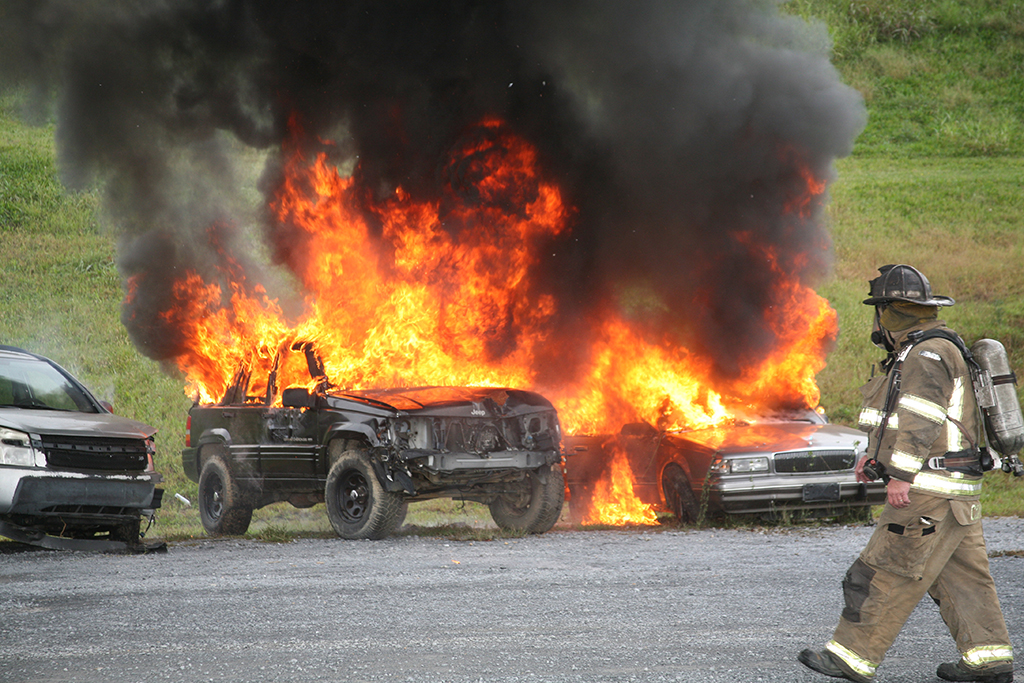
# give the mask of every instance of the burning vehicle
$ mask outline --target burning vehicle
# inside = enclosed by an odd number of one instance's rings
[[[560,516],[565,496],[558,416],[550,402],[533,392],[501,388],[428,387],[372,390],[341,390],[328,381],[324,365],[311,344],[295,342],[279,351],[266,382],[254,377],[250,369],[242,369],[219,404],[193,406],[188,417],[188,444],[182,455],[184,472],[198,484],[201,522],[209,534],[244,534],[254,510],[282,500],[301,508],[325,502],[330,522],[340,537],[348,539],[381,539],[401,526],[409,502],[448,497],[485,503],[499,528],[539,534],[550,529]],[[283,378],[295,378],[301,358],[307,370],[306,386],[296,386]]]
[[[84,385],[52,360],[14,347],[0,345],[0,534],[16,541],[55,549],[114,550],[140,546],[141,519],[152,520],[164,492],[155,486],[163,480],[153,466],[155,428],[111,413],[110,406],[97,400]]]
[[[385,491],[392,507],[411,495],[496,495],[547,464],[517,455],[512,468],[433,471],[445,449],[497,464],[496,453],[557,451],[515,440],[555,429],[531,394],[495,391],[493,413],[484,390],[463,390],[476,398],[435,402],[444,392],[375,392],[374,387],[523,387],[552,401],[564,434],[618,434],[636,422],[655,424],[662,444],[738,419],[720,407],[818,406],[817,377],[838,335],[838,315],[817,290],[829,277],[835,253],[825,218],[835,160],[849,154],[867,119],[863,99],[829,62],[827,31],[767,3],[652,0],[644,3],[458,2],[322,2],[198,3],[173,0],[157,4],[86,3],[65,23],[60,4],[26,3],[8,20],[34,93],[60,92],[58,140],[65,177],[85,188],[103,184],[104,211],[120,229],[118,271],[123,279],[122,323],[138,351],[183,380],[185,395],[196,398],[186,466],[204,485],[212,528],[238,530],[251,508],[275,497],[302,502],[328,495],[332,448],[326,423],[350,422],[361,456],[385,472],[362,480]],[[346,389],[273,373],[278,351],[298,339],[314,339],[330,379]],[[664,470],[700,486],[708,466],[679,456],[678,468],[641,470],[659,497]],[[471,446],[472,418],[491,423],[508,444]],[[367,504],[355,475],[345,489],[356,506]],[[542,431],[530,429],[527,406],[536,408]],[[667,406],[680,415],[671,426],[659,421]],[[286,447],[304,453],[298,460],[277,457]],[[587,453],[574,452],[568,467],[582,467]],[[236,472],[236,459],[256,469]]]
[[[618,510],[623,493],[614,489],[626,485],[641,514],[631,520],[653,522],[657,512],[670,512],[678,523],[693,523],[706,514],[776,514],[787,512],[835,513],[854,509],[869,515],[869,506],[885,503],[885,487],[881,482],[857,483],[854,473],[856,463],[866,450],[867,436],[853,429],[829,423],[823,414],[813,410],[775,412],[751,421],[738,421],[701,429],[662,431],[645,422],[625,425],[618,435],[566,437],[568,483],[573,520],[586,523],[613,523],[630,511]]]

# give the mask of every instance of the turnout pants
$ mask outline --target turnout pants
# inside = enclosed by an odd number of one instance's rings
[[[912,612],[927,592],[939,606],[941,616],[955,641],[964,664],[978,670],[1012,665],[1012,648],[991,575],[981,526],[980,502],[949,500],[911,491],[911,505],[901,510],[886,504],[874,533],[860,556],[849,569],[843,581],[845,605],[838,626],[826,648],[862,676],[871,677]]]

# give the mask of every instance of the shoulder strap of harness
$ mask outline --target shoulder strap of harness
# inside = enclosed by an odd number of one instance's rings
[[[960,336],[951,330],[941,328],[924,331],[913,332],[908,335],[909,345],[911,347],[925,340],[935,338],[942,338],[952,343],[960,350],[961,354],[973,372],[975,368],[980,369],[972,354]]]
[[[952,343],[958,348],[968,367],[972,382],[972,388],[977,396],[979,383],[983,370],[974,358],[973,354],[959,335],[945,327],[931,330],[913,332],[908,335],[909,343],[906,348],[908,350],[917,344],[928,339],[937,338],[942,338]],[[964,435],[974,449],[980,445],[972,437],[961,422],[946,416]],[[979,399],[976,403],[979,413],[979,421],[984,419],[981,413],[981,403]],[[901,358],[907,357],[901,353]]]
[[[908,334],[908,343],[894,356],[890,373],[890,380],[882,413],[882,419],[876,443],[874,458],[877,459],[882,439],[890,416],[894,409],[901,390],[901,377],[902,365],[915,345],[923,341],[934,338],[942,338],[954,344],[958,349],[968,365],[972,380],[972,386],[976,386],[975,378],[980,376],[981,368],[960,336],[951,330],[944,328],[921,331],[916,331]],[[975,440],[968,434],[964,426],[959,421],[951,420],[967,438],[972,447],[976,446]]]

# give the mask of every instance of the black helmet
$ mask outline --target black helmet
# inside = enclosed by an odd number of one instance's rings
[[[950,297],[932,295],[929,281],[919,270],[907,265],[887,265],[879,268],[880,276],[870,281],[869,298],[862,302],[868,305],[878,305],[898,301],[902,301],[929,306],[951,306],[956,302]]]

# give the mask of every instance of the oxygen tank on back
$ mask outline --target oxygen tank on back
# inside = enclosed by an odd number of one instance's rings
[[[981,339],[971,346],[971,353],[982,371],[975,387],[979,405],[982,409],[989,446],[1003,456],[1009,457],[1018,454],[1024,446],[1024,421],[1016,390],[1016,377],[1010,366],[1005,349],[1000,342],[992,339]]]

